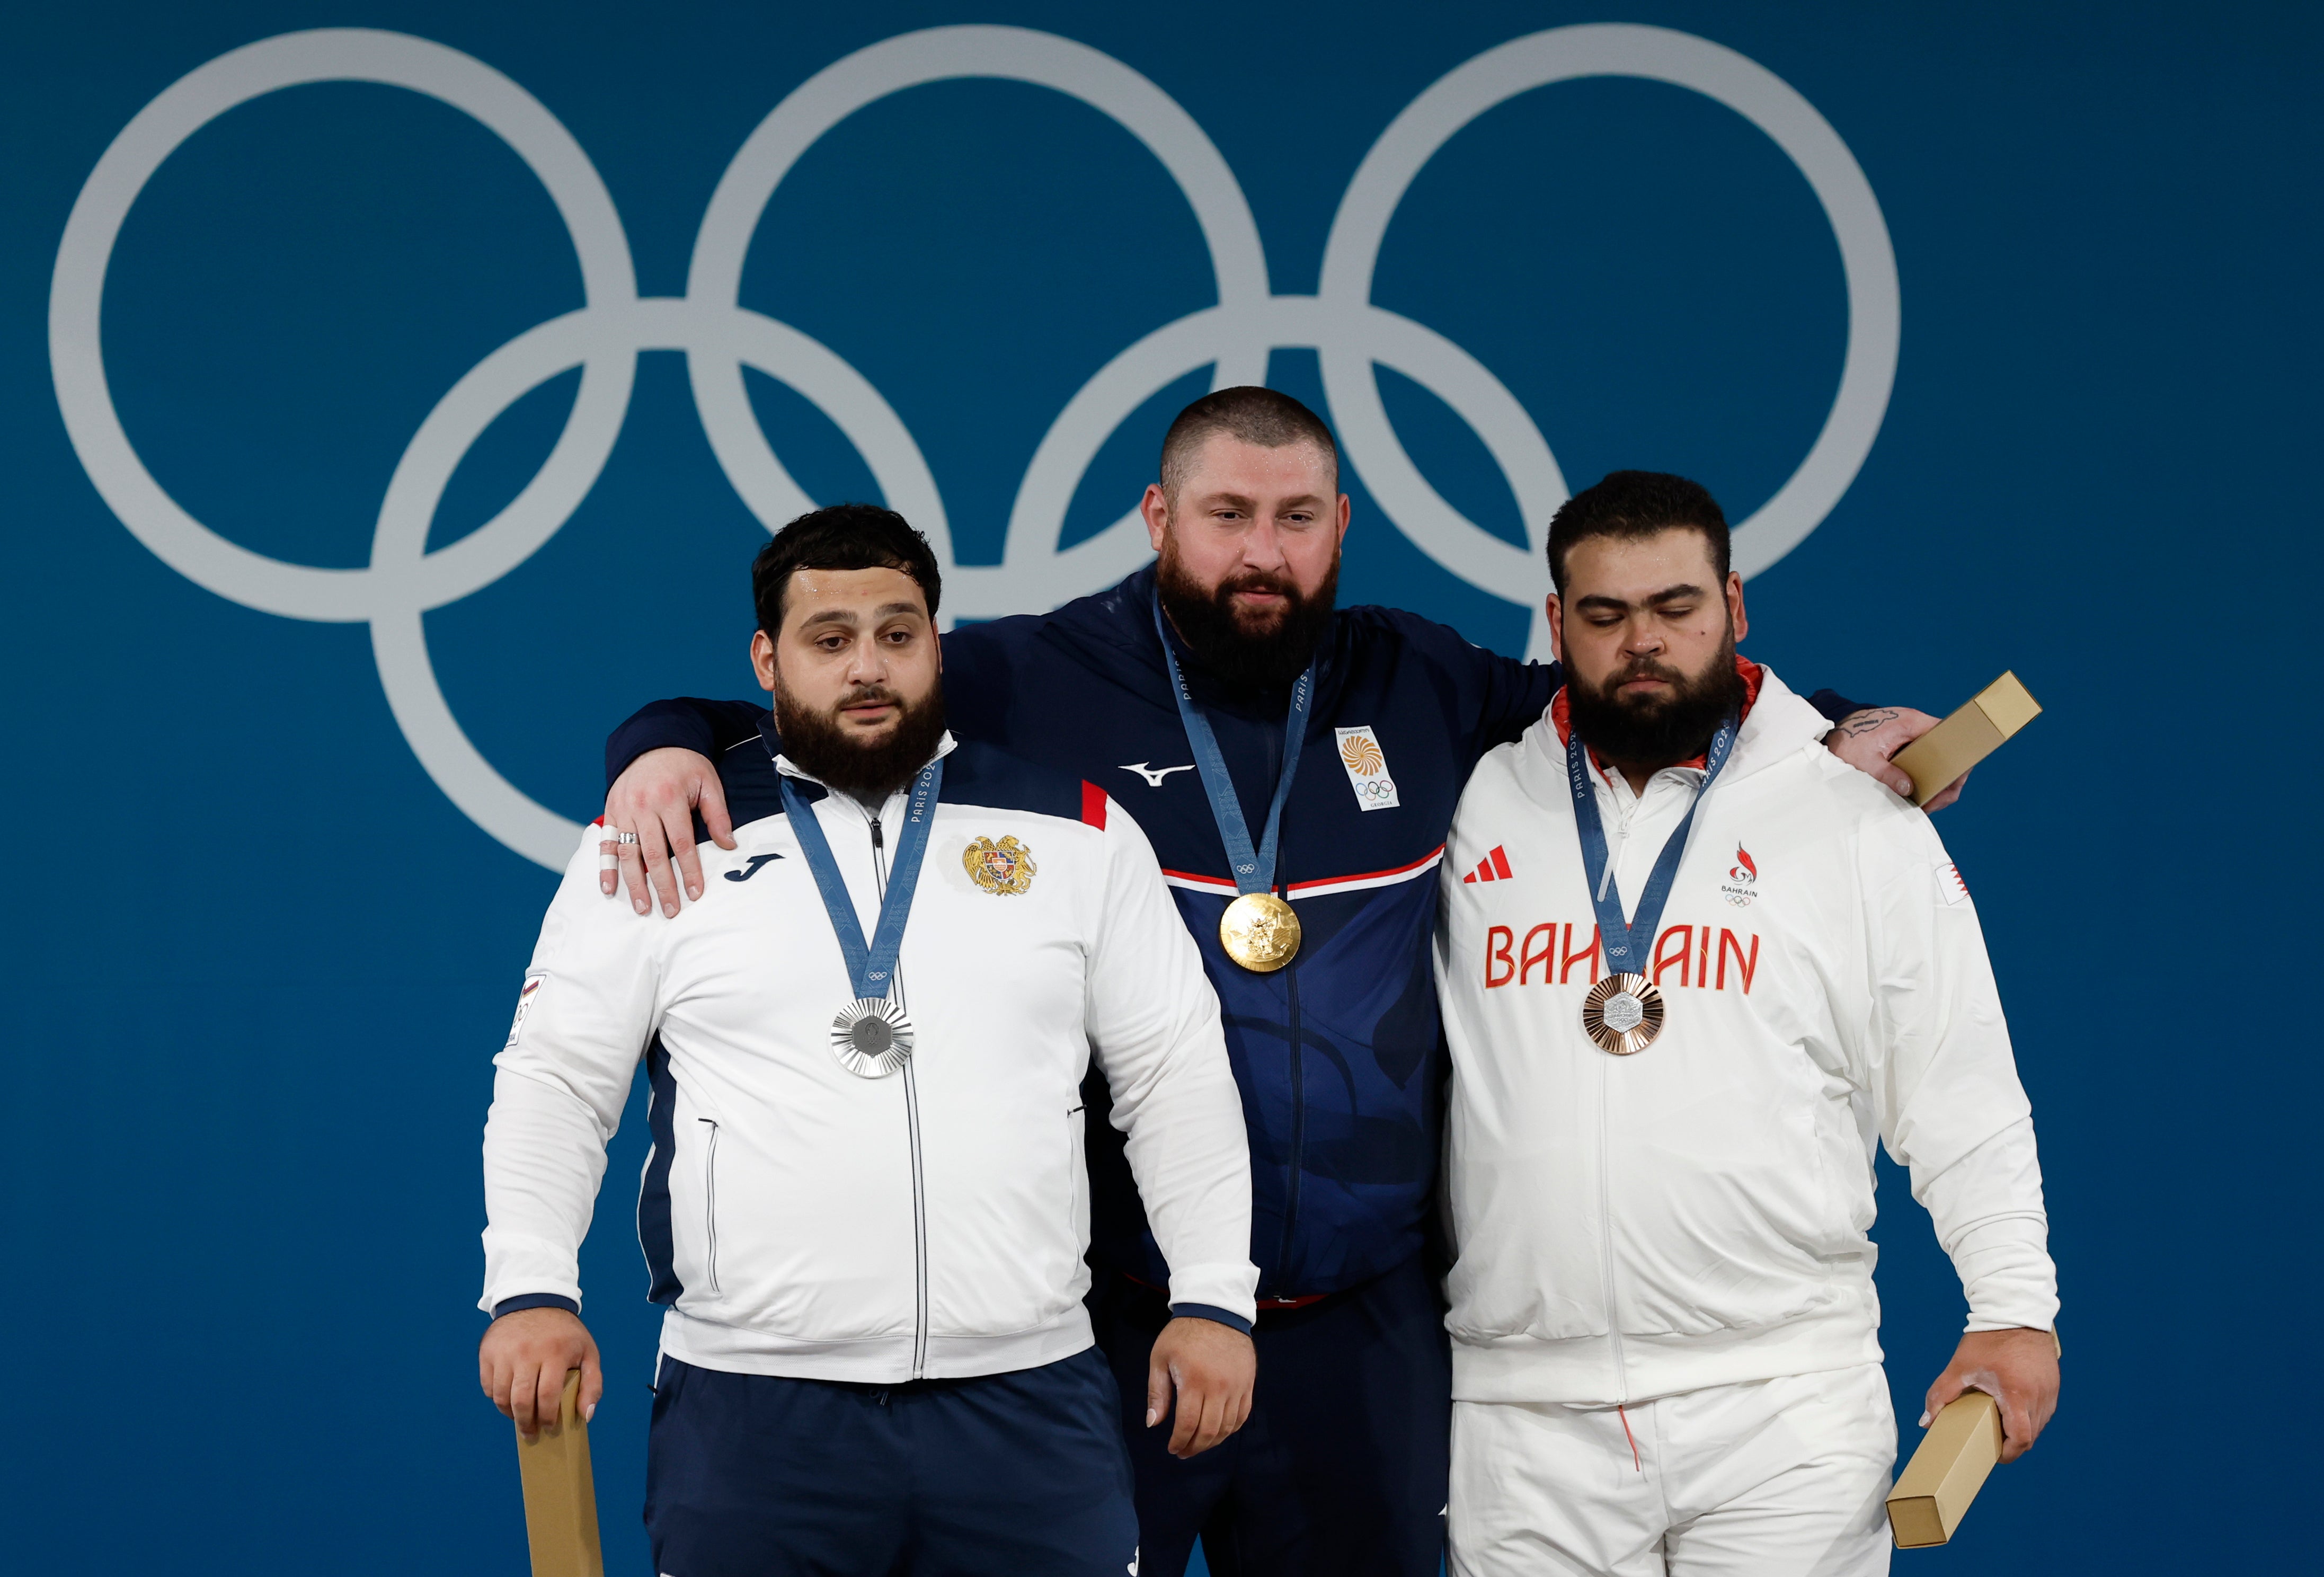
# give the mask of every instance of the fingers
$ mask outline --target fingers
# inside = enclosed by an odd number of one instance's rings
[[[1146,1425],[1150,1428],[1159,1424],[1169,1413],[1171,1397],[1171,1379],[1167,1360],[1158,1342],[1149,1359]]]
[[[1915,786],[1910,775],[1886,760],[1879,760],[1862,769],[1903,798],[1910,799],[1915,791]]]
[[[1970,775],[1965,771],[1961,777],[1932,798],[1923,809],[1932,814],[1943,809],[1954,803],[1960,798]]]
[[[584,1421],[592,1419],[604,1390],[602,1367],[598,1351],[593,1341],[581,1362],[582,1377],[576,1402],[579,1415]]]
[[[683,827],[667,826],[677,871],[688,900],[698,900],[701,895],[703,880],[689,814]],[[673,894],[667,911],[674,915],[676,907]]]
[[[720,848],[731,851],[738,847],[733,834],[731,816],[724,801],[723,788],[715,770],[706,770],[700,780],[699,808],[704,823],[713,840]]]
[[[620,845],[617,850],[621,876],[633,908],[640,916],[649,913],[651,908],[651,896],[641,853],[642,837],[640,842]]]
[[[520,1434],[530,1440],[538,1434],[539,1425],[536,1413],[537,1388],[540,1369],[538,1360],[530,1357],[520,1357],[511,1364],[510,1385],[504,1411],[512,1418]]]
[[[560,1423],[561,1399],[567,1370],[562,1362],[549,1362],[541,1365],[537,1373],[534,1385],[536,1430],[554,1427]]]
[[[1920,1427],[1927,1428],[1940,1412],[1968,1389],[1965,1376],[1949,1369],[1931,1386],[1924,1400],[1924,1411],[1919,1421]]]
[[[669,862],[669,841],[665,829],[668,823],[659,817],[650,816],[641,821],[637,829],[639,846],[651,886],[659,899],[665,918],[674,917],[678,911],[678,881]]]
[[[2004,1429],[2004,1439],[1999,1460],[2006,1463],[2015,1460],[2030,1448],[2038,1431],[2017,1388],[2005,1388],[2006,1394],[1999,1399]]]
[[[1201,1388],[1186,1383],[1176,1364],[1173,1362],[1170,1378],[1176,1383],[1176,1394],[1174,1425],[1167,1448],[1173,1456],[1183,1458],[1194,1454],[1193,1443],[1202,1431],[1204,1397]]]

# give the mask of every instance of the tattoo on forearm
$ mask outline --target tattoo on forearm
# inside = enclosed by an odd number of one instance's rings
[[[1850,738],[1872,732],[1900,716],[1900,709],[1885,707],[1866,709],[1852,714],[1839,725],[1840,731]]]

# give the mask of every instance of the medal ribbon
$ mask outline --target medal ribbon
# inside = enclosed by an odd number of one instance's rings
[[[1652,870],[1633,919],[1626,923],[1622,900],[1610,869],[1609,853],[1586,757],[1587,747],[1578,732],[1568,732],[1567,762],[1586,874],[1590,883],[1608,973],[1646,973],[1651,951],[1700,804],[1728,760],[1738,730],[1738,719],[1730,715],[1716,731],[1706,756],[1705,774],[1683,818],[1666,841]]]
[[[825,835],[811,808],[786,773],[780,777],[781,797],[802,853],[817,885],[842,951],[857,999],[883,999],[890,995],[917,881],[929,838],[943,772],[942,757],[925,765],[912,783],[905,823],[897,841],[895,859],[881,901],[876,930],[869,945]]]
[[[1190,694],[1167,632],[1157,593],[1154,606],[1155,622],[1185,733],[1230,862],[1231,877],[1240,895],[1272,891],[1281,816],[1299,762],[1317,664],[1314,658],[1292,687],[1283,760],[1259,844],[1254,851],[1246,820],[1212,726]]]

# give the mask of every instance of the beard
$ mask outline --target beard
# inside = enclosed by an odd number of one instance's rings
[[[876,805],[907,784],[934,754],[946,726],[940,676],[922,700],[908,704],[893,689],[879,685],[855,687],[826,710],[815,710],[798,700],[779,679],[773,696],[778,732],[785,755],[833,789]],[[867,741],[838,721],[840,708],[882,701],[898,706],[900,715],[885,733]]]
[[[1732,622],[1719,652],[1702,672],[1691,675],[1647,659],[1637,659],[1612,673],[1601,685],[1592,686],[1567,669],[1567,696],[1571,726],[1600,757],[1618,765],[1644,770],[1659,769],[1703,754],[1721,721],[1740,709],[1747,690],[1737,667]],[[1619,685],[1646,676],[1663,680],[1673,687],[1667,696],[1633,700],[1618,695]]]
[[[1207,589],[1191,577],[1177,557],[1174,543],[1167,537],[1157,567],[1157,590],[1163,608],[1185,645],[1216,678],[1235,690],[1263,690],[1287,687],[1306,669],[1335,611],[1338,554],[1313,597],[1303,593],[1288,576],[1263,571],[1245,571]],[[1238,592],[1269,592],[1285,597],[1286,606],[1272,615],[1239,611],[1232,600]]]

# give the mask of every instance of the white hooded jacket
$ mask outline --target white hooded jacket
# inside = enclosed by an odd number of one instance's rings
[[[1247,1327],[1254,1313],[1248,1140],[1213,994],[1139,827],[1094,787],[946,736],[945,777],[897,967],[898,994],[917,1035],[910,1058],[887,1077],[859,1077],[833,1051],[833,1017],[857,994],[779,789],[779,770],[804,790],[868,936],[874,932],[906,799],[899,791],[879,814],[824,788],[757,739],[734,747],[721,766],[738,848],[701,844],[705,893],[670,919],[641,917],[598,890],[598,830],[587,829],[549,908],[499,1068],[484,1139],[486,1309],[579,1302],[577,1259],[613,1130],[641,1056],[650,1075],[653,1145],[639,1194],[639,1227],[666,1352],[711,1369],[872,1383],[990,1374],[1056,1361],[1091,1346],[1082,1080],[1096,1058],[1181,1309]]]
[[[1443,864],[1436,962],[1453,1068],[1446,1165],[1457,1259],[1448,1284],[1459,1400],[1615,1403],[1878,1360],[1872,1152],[1881,1139],[1910,1175],[1969,1293],[1970,1329],[2052,1326],[2057,1305],[2031,1120],[1973,903],[1925,815],[1821,747],[1830,724],[1766,670],[1742,664],[1757,690],[1725,770],[1704,797],[1649,958],[1668,1013],[1659,1038],[1633,1056],[1606,1055],[1581,1029],[1582,1001],[1603,965],[1566,774],[1563,698],[1519,741],[1489,753],[1463,793]],[[1627,918],[1702,779],[1699,767],[1665,769],[1639,794],[1593,761],[1591,773]]]

